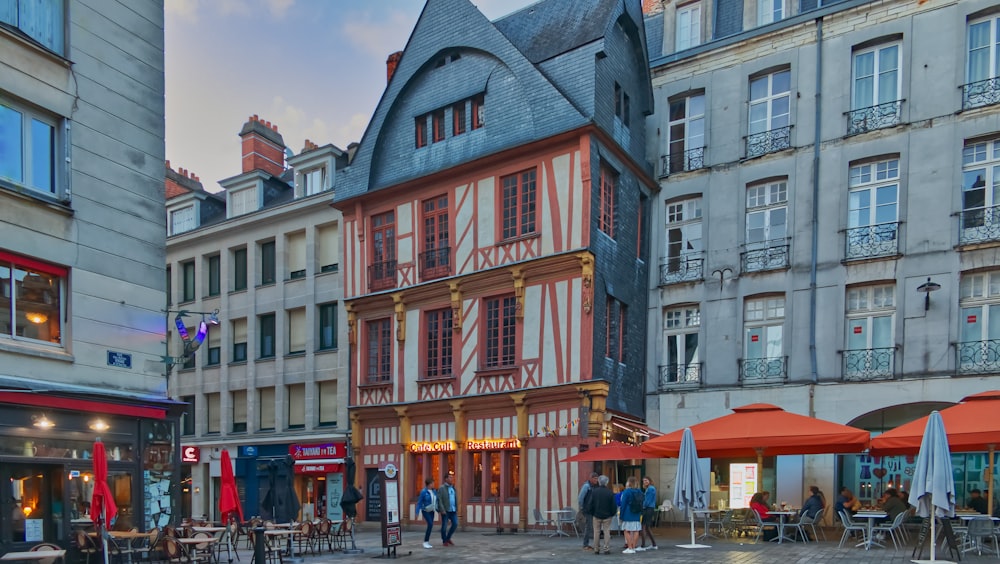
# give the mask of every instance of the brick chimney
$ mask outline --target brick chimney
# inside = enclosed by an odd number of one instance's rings
[[[657,14],[664,11],[663,0],[642,0],[642,12],[644,16],[649,16]]]
[[[387,78],[387,83],[391,82],[392,77],[403,55],[403,51],[398,51],[389,55],[386,62]]]
[[[243,126],[239,134],[242,139],[242,172],[245,173],[256,170],[260,170],[275,176],[281,175],[284,170],[285,145],[276,125],[261,119],[256,115],[252,115]]]
[[[204,191],[199,177],[186,169],[179,168],[175,171],[171,166],[170,161],[166,159],[165,164],[166,171],[165,180],[165,197],[167,200],[194,191]]]

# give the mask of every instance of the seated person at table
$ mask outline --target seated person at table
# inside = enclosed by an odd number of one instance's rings
[[[907,511],[907,506],[899,496],[897,490],[893,488],[887,488],[879,501],[879,506],[883,511],[887,513],[887,517],[883,520],[886,522],[892,522],[898,514]]]
[[[814,485],[809,487],[810,495],[805,501],[799,514],[800,517],[807,516],[811,518],[816,518],[823,510],[825,506],[825,500],[822,493],[817,486]]]
[[[986,498],[982,497],[980,489],[972,489],[970,492],[970,497],[967,503],[968,507],[982,514],[988,514],[988,504]]]
[[[779,521],[777,517],[769,514],[767,502],[769,498],[769,492],[765,491],[761,491],[754,494],[751,499],[750,504],[750,508],[759,515],[760,519],[765,525],[762,529],[762,537],[764,541],[769,541],[778,536],[778,531],[776,526],[771,527],[765,524]]]
[[[839,494],[835,501],[834,510],[837,515],[846,510],[851,515],[861,508],[861,504],[848,487],[844,486],[841,489]]]

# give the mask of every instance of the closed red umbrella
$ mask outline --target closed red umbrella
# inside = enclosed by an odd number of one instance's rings
[[[221,459],[221,473],[219,506],[220,514],[223,520],[228,522],[230,515],[242,522],[243,518],[241,504],[239,499],[237,487],[230,456],[228,450],[223,449]]]
[[[98,438],[95,442],[93,452],[93,462],[94,482],[91,503],[91,516],[98,524],[98,531],[102,540],[105,564],[108,564],[108,549],[105,531],[109,528],[109,524],[117,514],[117,507],[107,482],[108,472],[106,451],[102,441]]]

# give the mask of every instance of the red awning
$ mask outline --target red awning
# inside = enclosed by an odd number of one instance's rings
[[[157,419],[166,419],[166,408],[86,400],[49,395],[35,392],[0,392],[0,402],[25,406],[33,406],[64,410],[127,416],[140,418]]]

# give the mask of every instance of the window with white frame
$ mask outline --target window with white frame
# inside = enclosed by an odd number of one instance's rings
[[[32,193],[42,194],[60,198],[63,192],[60,182],[62,175],[62,166],[58,157],[59,137],[59,118],[19,104],[0,96],[0,186],[5,182],[20,188],[27,188]],[[0,15],[4,12],[0,3]]]
[[[783,19],[786,11],[785,0],[757,0],[757,25],[765,25]]]
[[[1000,139],[965,144],[963,153],[962,209],[960,223],[960,242],[964,244],[998,240],[1000,236]]]
[[[229,217],[234,217],[256,211],[259,207],[258,196],[258,192],[256,186],[235,191],[229,192]]]
[[[57,345],[62,343],[62,304],[68,273],[67,269],[25,257],[0,251],[0,337],[16,340],[28,340]]]
[[[854,287],[847,289],[847,316],[846,325],[847,331],[844,355],[844,380],[867,380],[892,377],[894,361],[894,344],[895,288],[892,284]]]
[[[49,50],[62,55],[64,50],[65,5],[64,0],[5,0],[0,3],[0,22],[12,26]]]
[[[750,81],[749,130],[747,154],[750,157],[785,149],[790,147],[790,70],[786,69],[754,78]]]
[[[1000,271],[963,274],[960,283],[960,342],[958,346],[958,363],[959,373],[993,373],[1000,369]]]
[[[744,321],[745,331],[742,376],[746,381],[782,379],[785,374],[785,364],[783,354],[783,327],[785,315],[785,300],[783,296],[762,297],[745,300]]]
[[[666,203],[666,224],[665,259],[661,267],[661,283],[670,283],[697,280],[702,277],[703,256],[702,237],[702,197],[698,197]]]
[[[669,103],[669,120],[667,141],[668,151],[666,162],[661,165],[661,174],[667,174],[704,168],[705,129],[705,97],[704,92],[700,92],[671,99]]]
[[[304,172],[301,177],[303,185],[302,190],[302,194],[306,196],[316,194],[326,190],[326,167],[318,167]]]
[[[193,204],[177,209],[171,210],[170,215],[170,235],[174,235],[195,229],[197,227],[196,222],[195,209]]]
[[[853,74],[852,109],[859,109],[897,101],[900,97],[901,81],[900,63],[901,47],[900,43],[891,43],[856,51],[853,56]]]
[[[898,214],[899,158],[894,158],[850,166],[849,177],[849,195],[846,258],[853,259],[896,255],[898,251]]]
[[[701,6],[700,2],[695,2],[677,8],[676,14],[675,51],[681,51],[699,45],[701,42],[700,31],[701,33]]]
[[[994,15],[969,21],[968,28],[966,83],[963,89],[963,108],[977,107],[1000,102],[1000,86],[996,80],[1000,75],[1000,24],[1000,16]]]
[[[665,365],[660,370],[660,386],[675,384],[692,383],[699,383],[701,376],[701,363],[699,345],[700,317],[700,308],[696,305],[691,306],[678,307],[665,310],[663,336]]]
[[[787,266],[787,224],[788,220],[787,189],[787,182],[782,180],[769,182],[748,187],[746,205],[746,232],[744,262],[744,268],[749,271],[765,270]]]

